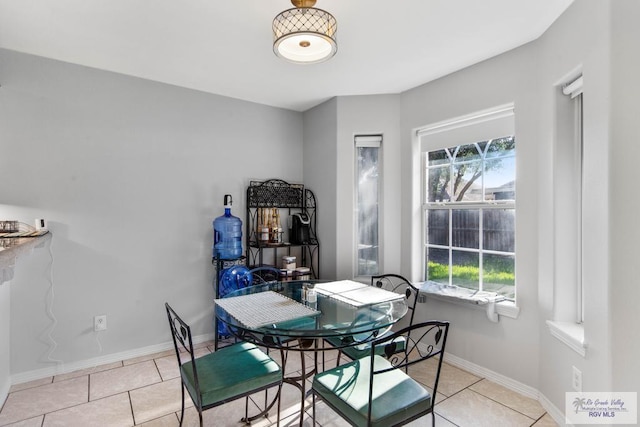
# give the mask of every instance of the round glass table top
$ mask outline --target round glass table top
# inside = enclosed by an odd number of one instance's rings
[[[276,282],[247,287],[235,290],[216,300],[215,309],[216,318],[225,324],[231,333],[246,340],[269,344],[289,339],[309,339],[346,336],[352,337],[351,343],[365,342],[386,331],[407,313],[408,307],[404,295],[395,293],[354,281],[332,281],[305,280]]]

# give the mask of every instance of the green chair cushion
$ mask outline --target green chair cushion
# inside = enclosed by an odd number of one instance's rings
[[[339,349],[352,360],[356,360],[369,355],[371,347],[370,341],[366,343],[359,344],[349,347],[344,347]],[[395,340],[396,346],[396,353],[404,352],[406,348],[406,337],[399,337]],[[341,337],[330,337],[325,340],[335,347],[339,347],[344,345]],[[382,344],[376,346],[376,355],[385,355],[385,346]]]
[[[370,382],[370,372],[371,356],[365,357],[318,374],[314,378],[312,388],[323,400],[336,409],[356,426],[367,426],[368,406],[368,397]],[[372,426],[390,426],[412,417],[428,411],[432,403],[430,393],[421,385],[410,377],[401,369],[394,370],[374,376],[371,421]],[[374,356],[376,370],[387,368],[392,366],[387,360],[379,356]]]
[[[277,383],[282,380],[282,374],[280,366],[266,354],[254,345],[246,342],[241,342],[218,350],[195,360],[202,399],[202,406],[206,407],[229,401],[253,390]],[[192,362],[189,361],[181,366],[181,374],[184,382],[192,398],[196,404],[197,394],[195,388]]]

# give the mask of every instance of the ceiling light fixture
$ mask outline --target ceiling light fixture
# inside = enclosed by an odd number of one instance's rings
[[[336,33],[337,29],[337,21],[334,16],[324,10],[313,8],[317,0],[290,0],[296,8],[286,10],[277,15],[273,21],[273,32],[274,36],[273,49],[275,54],[280,57],[292,62],[306,64],[323,62],[334,56],[337,51]]]

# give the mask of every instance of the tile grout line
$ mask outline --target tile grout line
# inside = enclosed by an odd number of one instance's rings
[[[136,426],[136,420],[135,413],[134,413],[132,401],[130,391],[127,391],[128,398],[129,400],[131,413],[133,424],[133,426]]]
[[[436,406],[439,405],[445,401],[467,389],[483,380],[484,380],[484,378],[478,377],[479,379],[471,384],[459,390],[451,395],[447,396],[442,393],[441,394],[446,397],[442,401],[437,403],[438,404],[434,404],[433,409],[435,413],[443,419],[444,419],[448,422],[458,427],[462,427],[461,426],[455,423],[436,411]]]
[[[490,400],[507,408],[528,418],[532,420],[533,420],[534,423],[538,421],[546,413],[546,409],[543,413],[538,419],[535,419],[530,416],[526,414],[525,414],[517,409],[511,407],[506,404],[499,401],[478,391],[469,388],[473,385],[478,383],[476,382],[468,387],[469,391],[473,392]],[[511,392],[513,393],[520,394],[516,392],[515,392]]]
[[[470,386],[462,390],[464,390],[468,389],[470,390],[467,391],[474,393],[487,399],[503,407],[523,416],[527,418],[535,423],[537,420],[532,418],[516,409],[512,408],[509,406],[492,398],[481,393],[477,391],[471,389],[469,388]]]

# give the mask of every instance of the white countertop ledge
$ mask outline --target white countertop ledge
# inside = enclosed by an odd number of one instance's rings
[[[514,319],[518,317],[519,313],[519,309],[513,302],[508,300],[503,296],[494,292],[482,291],[477,291],[456,286],[437,283],[435,282],[427,281],[416,284],[422,294],[428,297],[456,304],[460,304],[485,310],[487,317],[490,321],[495,323],[499,322],[499,315],[507,316]]]
[[[573,322],[564,322],[547,320],[546,322],[552,336],[556,338],[583,357],[586,356],[587,345],[584,339],[584,325]]]

